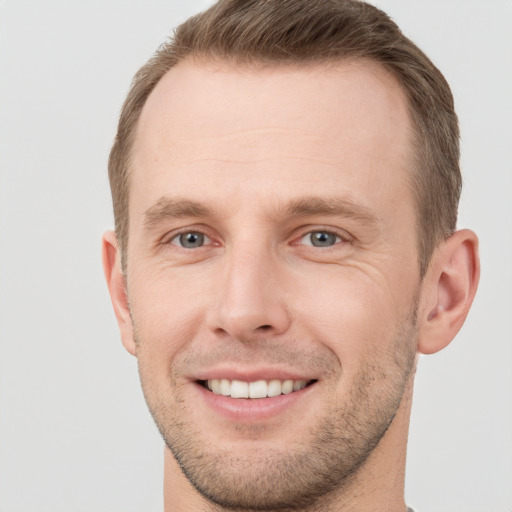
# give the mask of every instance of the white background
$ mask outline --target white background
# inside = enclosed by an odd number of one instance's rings
[[[162,508],[162,443],[143,402],[134,359],[122,350],[100,265],[101,232],[113,225],[105,164],[121,104],[133,74],[178,23],[210,2],[202,1],[0,1],[0,508],[0,512],[160,512]],[[382,0],[378,2],[440,67],[453,87],[462,129],[462,163],[466,185],[461,205],[460,226],[473,228],[480,235],[483,272],[477,301],[462,332],[447,350],[420,360],[411,427],[406,494],[408,502],[422,512],[512,512],[512,176],[512,2],[503,0],[457,1]]]

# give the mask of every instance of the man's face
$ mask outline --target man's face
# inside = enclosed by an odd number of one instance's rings
[[[342,485],[362,465],[389,427],[410,384],[416,349],[415,310],[419,287],[416,217],[408,174],[411,128],[404,95],[393,79],[377,66],[359,62],[301,68],[235,68],[225,63],[204,65],[182,62],[163,78],[145,105],[137,131],[130,190],[127,284],[141,379],[148,405],[167,443],[193,485],[212,501],[229,506],[278,506],[307,504]],[[243,398],[248,391],[256,398]]]

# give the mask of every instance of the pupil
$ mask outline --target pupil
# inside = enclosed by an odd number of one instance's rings
[[[197,233],[188,233],[180,235],[180,242],[183,247],[188,248],[192,248],[199,247],[203,245],[204,239],[204,235]]]
[[[325,232],[316,232],[311,235],[311,241],[314,246],[322,246],[320,247],[330,246],[334,245],[336,241],[336,237],[334,234]]]

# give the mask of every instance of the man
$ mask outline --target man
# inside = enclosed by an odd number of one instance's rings
[[[440,72],[382,11],[357,1],[222,0],[206,12],[185,22],[137,75],[123,108],[109,166],[117,230],[104,235],[102,259],[124,347],[137,358],[142,386],[148,406],[165,441],[165,511],[277,510],[405,512],[404,477],[408,426],[417,353],[434,353],[448,345],[463,324],[476,290],[479,273],[476,234],[467,230],[455,231],[460,184],[457,120],[449,87]]]

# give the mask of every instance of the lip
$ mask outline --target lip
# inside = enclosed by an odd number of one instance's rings
[[[261,380],[271,380],[275,379],[280,380],[305,380],[307,381],[318,380],[318,375],[312,376],[287,370],[280,368],[274,368],[244,369],[239,367],[235,368],[226,367],[205,370],[189,379],[193,381],[204,381],[218,379],[238,380],[248,382],[253,382]]]
[[[214,414],[235,423],[257,423],[272,419],[286,413],[293,408],[299,406],[298,402],[302,402],[316,387],[318,382],[314,381],[303,389],[274,397],[258,398],[233,398],[222,395],[218,395],[207,389],[200,382],[194,381],[193,385],[201,400]],[[261,378],[256,380],[270,380]],[[274,378],[280,378],[274,374]],[[242,380],[248,380],[247,377]],[[216,378],[212,376],[211,379]]]

